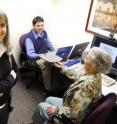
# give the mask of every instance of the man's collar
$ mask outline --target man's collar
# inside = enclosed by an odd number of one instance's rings
[[[43,31],[39,33],[37,32],[33,29],[32,30],[32,31],[36,40],[38,37],[42,38],[44,34],[44,32]]]

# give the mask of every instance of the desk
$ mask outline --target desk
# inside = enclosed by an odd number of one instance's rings
[[[108,87],[103,85],[102,86],[102,93],[103,95],[107,95],[109,93],[113,92],[117,94],[117,81],[116,83]]]
[[[60,70],[55,68],[55,70],[53,76],[53,89],[57,92],[61,91],[60,92],[63,90],[66,90],[69,86],[69,85],[73,83],[69,78],[68,80],[68,77],[63,74],[60,73]],[[108,87],[102,84],[102,93],[103,95],[107,95],[109,93],[113,92],[117,94],[117,82],[115,82],[115,83],[109,86]],[[80,70],[81,71],[80,67],[81,69],[83,65],[81,63],[77,63],[79,64],[76,64],[70,67],[70,69],[74,69],[78,74]]]

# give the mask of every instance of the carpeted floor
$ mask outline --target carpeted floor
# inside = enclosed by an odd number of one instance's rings
[[[42,94],[42,90],[40,93],[39,85],[35,84],[30,87],[30,89],[26,89],[25,87],[25,83],[24,83],[20,81],[18,81],[16,85],[14,87],[12,91],[12,104],[14,107],[13,112],[10,113],[8,124],[20,124],[22,120],[29,121],[31,121],[31,117],[38,103],[44,100],[45,98]]]
[[[21,124],[21,121],[26,121],[30,122],[31,121],[31,117],[33,113],[34,112],[36,107],[39,102],[44,101],[46,97],[43,94],[42,89],[41,91],[39,85],[36,84],[36,83],[31,86],[30,89],[26,89],[25,87],[26,85],[26,81],[25,83],[21,81],[18,81],[16,85],[14,87],[12,91],[12,104],[14,107],[14,109],[12,113],[10,114],[8,124]],[[117,107],[115,107],[111,113],[108,119],[108,124],[117,124],[117,118],[116,120],[117,112]]]

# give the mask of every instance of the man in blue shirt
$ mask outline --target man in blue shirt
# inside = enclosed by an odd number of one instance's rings
[[[39,58],[39,54],[43,53],[47,53],[49,51],[54,51],[53,45],[51,43],[48,37],[47,33],[44,29],[44,19],[42,17],[38,16],[34,18],[32,22],[33,26],[33,29],[26,35],[26,39],[24,43],[26,52],[28,59],[32,60],[36,60],[38,65],[42,72],[42,74],[44,85],[46,90],[50,91],[51,89],[51,65],[47,62]]]

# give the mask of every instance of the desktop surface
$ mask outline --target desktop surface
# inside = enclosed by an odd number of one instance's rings
[[[117,94],[117,81],[114,79],[113,79],[110,77],[106,75],[102,74],[102,81],[103,79],[102,86],[102,93],[103,95],[107,95],[108,93],[115,92],[113,93]],[[74,64],[74,68],[70,67],[73,69],[78,73],[82,73],[83,72],[82,67],[84,66],[80,63],[76,64],[76,68]]]
[[[102,74],[102,80],[103,78],[102,87],[102,93],[103,95],[107,95],[109,93],[113,92],[117,94],[117,81],[106,75]],[[74,71],[75,71],[79,74],[84,73],[84,68],[83,67],[84,65],[79,62],[75,64],[73,64],[73,65],[68,67],[68,69],[74,69]],[[60,76],[57,80],[56,78],[56,82],[59,82],[59,86],[60,85],[60,81],[59,78],[60,80]],[[61,77],[61,84],[63,80],[64,82],[64,83],[68,81],[64,81],[67,79],[62,79]],[[57,75],[61,75],[59,71],[58,71],[55,76]]]

